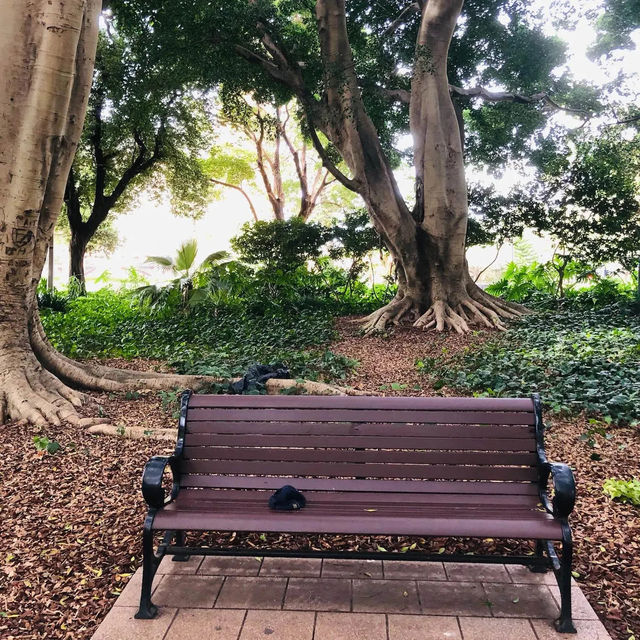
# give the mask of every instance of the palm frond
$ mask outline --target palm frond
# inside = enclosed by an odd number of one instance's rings
[[[176,270],[187,272],[191,269],[195,261],[197,254],[197,240],[193,239],[181,244],[177,252],[174,265]]]

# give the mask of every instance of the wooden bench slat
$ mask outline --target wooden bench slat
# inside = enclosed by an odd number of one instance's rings
[[[481,425],[417,424],[412,425],[388,423],[386,424],[359,422],[345,423],[329,423],[313,422],[307,423],[285,422],[238,422],[187,421],[187,433],[290,435],[375,435],[401,437],[407,436],[464,438],[534,438],[534,426],[510,425]]]
[[[287,435],[286,442],[287,447],[358,448],[397,449],[401,441],[402,448],[411,449],[446,450],[495,451],[536,451],[535,439],[513,438],[463,438],[429,437],[425,436],[396,438],[392,436],[350,436],[346,435],[326,436],[304,435]],[[228,446],[253,446],[276,447],[283,445],[284,439],[278,435],[247,434],[217,435],[187,433],[186,442],[191,446],[205,446],[209,445]]]
[[[305,495],[309,501],[314,503],[332,501],[344,504],[351,504],[355,511],[360,508],[364,509],[391,502],[401,502],[408,505],[452,505],[465,506],[490,505],[523,508],[537,508],[539,501],[539,495],[484,494],[480,493],[390,493],[374,492],[312,491],[306,490]],[[258,505],[266,503],[272,492],[266,488],[249,491],[238,489],[182,488],[179,499],[182,505],[191,505],[195,508],[200,504],[206,504],[212,501],[217,502],[251,504]]]
[[[561,539],[561,524],[542,513],[530,519],[518,518],[510,519],[487,516],[483,518],[473,511],[466,518],[459,512],[455,518],[447,517],[430,518],[426,514],[420,517],[399,517],[376,513],[355,515],[347,512],[343,515],[328,517],[321,511],[314,512],[310,507],[295,513],[263,511],[245,514],[178,512],[171,510],[167,507],[157,514],[153,528],[216,531],[251,531],[293,533],[322,533],[345,534],[435,536],[460,537],[496,537],[557,540]]]
[[[354,477],[443,479],[533,481],[538,478],[537,468],[527,467],[469,466],[455,465],[377,464],[373,463],[367,464],[327,462],[302,462],[231,461],[185,460],[180,463],[180,468],[183,473],[194,474],[207,473],[253,475],[303,476]]]
[[[445,481],[409,480],[344,479],[340,478],[301,478],[296,478],[295,485],[298,490],[362,492],[405,493],[444,493],[507,495],[538,495],[538,483],[528,482]],[[271,476],[252,477],[248,476],[227,476],[212,474],[208,475],[186,474],[181,477],[181,486],[187,488],[217,488],[262,489],[276,490],[285,484],[282,478]]]
[[[535,421],[534,414],[525,412],[457,411],[432,411],[396,409],[392,410],[313,408],[228,408],[198,408],[190,409],[188,415],[189,422],[202,421],[259,421],[344,422],[425,423],[463,424],[502,424],[533,425]]]
[[[280,407],[284,406],[302,408],[308,407],[321,408],[375,409],[379,408],[390,409],[411,409],[436,411],[443,410],[478,411],[514,411],[533,412],[533,401],[529,398],[462,398],[440,397],[390,397],[360,396],[256,395],[219,395],[193,394],[189,404],[190,409],[205,407]]]
[[[320,462],[324,461],[365,463],[378,462],[428,464],[451,464],[536,466],[538,457],[532,452],[515,453],[428,451],[383,450],[315,449],[276,448],[186,446],[183,454],[185,459],[198,460],[223,460]]]

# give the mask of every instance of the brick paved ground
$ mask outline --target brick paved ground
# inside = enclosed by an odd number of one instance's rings
[[[574,618],[579,633],[573,636],[557,634],[550,623],[558,614],[559,594],[552,574],[534,574],[520,566],[379,561],[192,557],[187,563],[174,563],[165,557],[155,578],[153,600],[160,608],[159,616],[150,622],[133,619],[139,597],[141,571],[135,574],[95,634],[93,640],[309,640],[550,640],[558,638],[581,640],[611,640],[608,634],[578,587],[574,586]]]

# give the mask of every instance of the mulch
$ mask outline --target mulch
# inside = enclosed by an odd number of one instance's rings
[[[131,440],[120,437],[90,436],[70,426],[37,428],[4,425],[3,464],[0,470],[0,636],[4,639],[89,639],[139,565],[141,524],[145,510],[140,493],[141,470],[149,456],[171,452],[172,446],[151,439]],[[596,448],[590,448],[580,437],[590,425],[584,417],[565,419],[550,417],[546,444],[550,458],[568,462],[575,470],[579,486],[578,504],[572,520],[575,544],[575,568],[578,582],[614,639],[628,640],[632,633],[640,635],[640,524],[638,508],[612,501],[602,493],[602,482],[609,477],[640,477],[640,431],[630,428],[611,428],[611,440],[595,434]],[[400,395],[432,395],[427,377],[416,370],[415,360],[458,351],[486,338],[482,332],[463,338],[454,335],[434,336],[402,327],[391,334],[361,339],[356,325],[343,319],[338,326],[342,337],[331,347],[335,351],[358,359],[362,363],[349,383],[362,389]],[[259,548],[276,544],[289,548],[384,549],[395,552],[415,543],[417,550],[475,553],[499,551],[527,552],[529,545],[515,541],[431,540],[390,537],[262,535],[258,534],[205,536],[207,543],[225,546],[240,545]],[[87,409],[95,415],[97,408],[117,425],[156,428],[174,425],[173,408],[164,406],[157,392],[133,397],[123,394],[92,394],[96,404]],[[32,439],[40,434],[60,443],[61,449],[53,455],[38,452]],[[127,363],[129,368],[143,368],[151,363]],[[601,459],[590,459],[595,451]]]

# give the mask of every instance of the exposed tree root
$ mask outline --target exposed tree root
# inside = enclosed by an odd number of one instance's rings
[[[31,354],[26,357],[22,356],[14,366],[8,366],[5,373],[0,377],[0,423],[7,419],[42,426],[49,424],[59,425],[64,421],[80,427],[84,427],[107,422],[104,418],[81,418],[76,411],[83,403],[84,395],[67,386],[43,367]]]
[[[129,427],[117,426],[110,424],[90,426],[86,432],[93,435],[101,435],[119,437],[131,439],[151,439],[175,442],[177,434],[177,429],[164,428],[158,429],[147,429],[143,427]]]
[[[421,313],[420,305],[410,296],[396,298],[365,318],[363,326],[365,334],[384,330],[391,324],[398,325],[403,318],[410,317],[416,318],[413,324],[414,327],[426,330],[433,329],[439,332],[453,330],[460,334],[468,333],[474,325],[503,331],[506,329],[505,322],[531,312],[523,306],[491,296],[478,287],[471,281],[466,289],[459,297],[459,302],[453,305],[441,300],[435,300],[425,312]]]
[[[58,425],[65,422],[81,427],[99,427],[96,433],[115,433],[119,435],[122,428],[107,424],[110,420],[103,418],[83,418],[77,412],[87,398],[77,388],[95,391],[120,392],[138,390],[204,389],[211,384],[226,382],[218,378],[123,370],[94,364],[76,362],[55,350],[48,340],[40,323],[36,317],[30,335],[33,350],[10,355],[5,358],[16,362],[3,362],[3,371],[0,375],[0,424],[10,420],[42,426],[49,424]],[[267,393],[277,394],[294,387],[296,392],[319,395],[361,395],[358,391],[318,382],[273,379],[267,382]],[[174,438],[174,430],[169,430]]]

